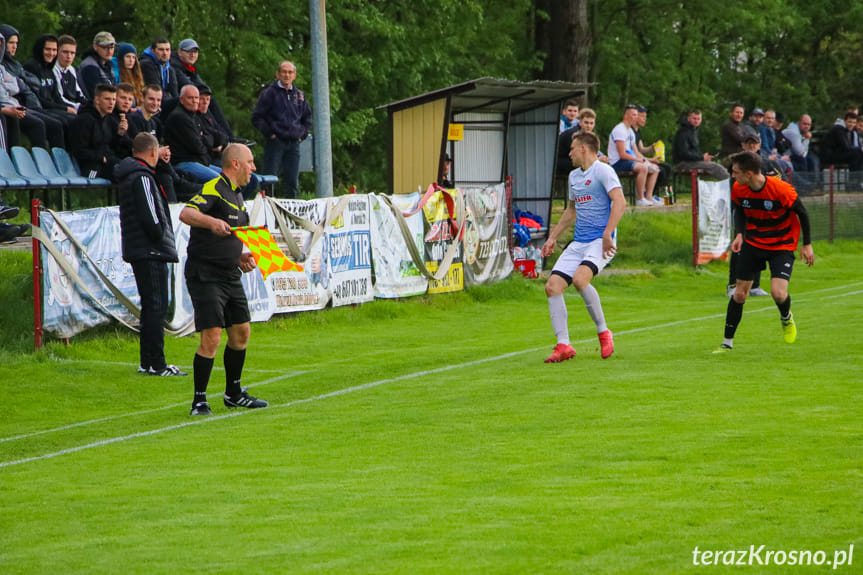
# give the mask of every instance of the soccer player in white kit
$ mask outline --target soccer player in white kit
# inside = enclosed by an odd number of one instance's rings
[[[612,332],[607,328],[598,293],[590,283],[594,276],[600,273],[616,253],[616,227],[625,210],[626,204],[619,179],[614,169],[598,160],[599,140],[592,132],[581,131],[573,137],[569,155],[576,169],[569,174],[569,203],[560,220],[552,229],[541,251],[545,258],[554,252],[558,236],[575,222],[574,239],[566,247],[558,260],[545,286],[552,326],[558,342],[546,363],[556,363],[573,358],[577,353],[570,344],[567,321],[568,314],[563,294],[569,284],[573,284],[584,301],[587,311],[596,325],[603,359],[610,357],[614,349]]]

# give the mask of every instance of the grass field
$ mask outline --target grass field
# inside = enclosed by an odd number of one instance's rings
[[[828,562],[856,545],[852,564],[837,567],[837,573],[863,573],[863,422],[860,381],[863,310],[863,242],[816,243],[816,266],[796,266],[790,289],[800,334],[796,344],[783,344],[777,310],[769,298],[749,299],[732,354],[709,353],[721,340],[725,308],[726,264],[716,262],[694,273],[684,265],[620,258],[621,266],[650,270],[642,274],[601,275],[595,282],[617,345],[613,357],[601,361],[593,327],[577,294],[569,293],[570,329],[579,356],[569,363],[546,365],[542,361],[554,345],[541,281],[514,279],[461,293],[373,304],[284,317],[253,326],[244,384],[272,405],[261,411],[228,412],[219,401],[224,371],[215,370],[210,389],[215,418],[190,419],[191,379],[136,376],[137,340],[132,334],[106,329],[33,353],[21,351],[19,337],[7,339],[0,372],[6,391],[0,426],[0,573],[556,573],[660,574],[694,572],[832,572],[833,566],[693,566],[693,550],[724,550],[823,551]],[[167,340],[168,360],[190,369],[197,341],[193,337]],[[25,279],[4,286],[4,299],[26,290]]]

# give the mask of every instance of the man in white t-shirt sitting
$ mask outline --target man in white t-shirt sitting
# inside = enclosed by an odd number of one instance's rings
[[[616,254],[616,227],[627,206],[617,174],[610,166],[598,160],[599,140],[594,134],[585,130],[576,134],[572,140],[570,157],[576,168],[569,175],[569,202],[561,218],[551,231],[540,253],[546,258],[554,252],[559,235],[574,225],[574,239],[566,247],[557,261],[545,286],[552,326],[557,342],[552,354],[545,359],[545,363],[558,363],[572,358],[577,354],[570,343],[567,308],[563,293],[571,283],[584,301],[588,313],[595,324],[600,344],[601,357],[605,359],[611,356],[614,350],[613,336],[606,323],[598,293],[590,283]]]
[[[640,152],[636,144],[636,137],[632,126],[636,125],[638,118],[638,106],[627,104],[622,122],[615,126],[609,137],[608,151],[609,161],[611,165],[618,174],[625,172],[634,172],[636,180],[636,206],[651,206],[664,204],[662,200],[653,196],[653,192],[659,172],[658,167],[648,161]]]

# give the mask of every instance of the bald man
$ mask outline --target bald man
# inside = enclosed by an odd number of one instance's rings
[[[250,219],[243,202],[242,188],[249,184],[255,170],[254,159],[249,148],[241,144],[230,144],[222,153],[222,169],[218,177],[204,184],[201,192],[190,200],[180,213],[180,220],[191,227],[185,275],[188,289],[194,308],[196,331],[200,332],[200,343],[193,361],[194,397],[190,414],[194,416],[212,415],[206,393],[215,357],[221,342],[222,330],[227,331],[228,338],[223,357],[226,380],[226,389],[223,402],[226,407],[264,408],[268,402],[249,395],[240,383],[250,334],[250,317],[247,300],[241,281],[242,274],[252,271],[256,266],[252,254],[243,251],[243,244],[231,231],[231,227],[248,226]]]
[[[294,86],[297,72],[293,62],[283,60],[276,71],[276,80],[262,91],[252,115],[252,123],[263,135],[265,140],[264,173],[279,175],[281,195],[290,198],[298,198],[298,181],[300,154],[300,143],[307,137],[312,125],[312,113],[303,92]]]

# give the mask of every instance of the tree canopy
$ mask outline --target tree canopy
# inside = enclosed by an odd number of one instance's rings
[[[327,4],[328,49],[336,193],[355,183],[363,192],[385,189],[385,113],[375,108],[387,103],[482,76],[524,80],[540,79],[596,82],[585,102],[598,110],[598,133],[605,134],[620,120],[622,107],[631,102],[651,108],[645,138],[671,140],[681,113],[692,106],[705,110],[702,143],[706,150],[718,148],[718,129],[732,103],[781,110],[790,122],[804,112],[812,115],[817,128],[829,125],[849,105],[856,104],[863,35],[858,28],[863,4],[821,0],[726,0],[719,6],[684,0],[346,0]],[[28,60],[34,40],[43,33],[68,33],[78,38],[80,55],[98,30],[107,30],[142,51],[155,36],[168,36],[175,47],[182,38],[192,37],[202,46],[198,66],[240,136],[258,138],[249,118],[260,88],[273,79],[278,62],[290,58],[298,67],[297,85],[306,91],[312,103],[308,2],[236,1],[221,0],[44,0],[23,4],[0,0],[7,22],[21,31],[18,60]]]

